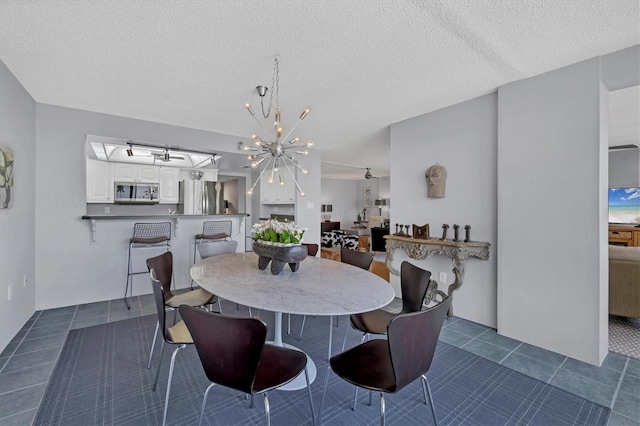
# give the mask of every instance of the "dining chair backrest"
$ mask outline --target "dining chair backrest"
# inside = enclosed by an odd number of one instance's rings
[[[150,269],[149,273],[154,297],[154,301],[156,305],[159,328],[161,329],[163,338],[166,341],[170,343],[172,342],[168,335],[166,331],[166,324],[165,295],[162,284],[155,276],[155,269]]]
[[[430,282],[431,272],[420,268],[407,261],[403,261],[401,265],[401,274],[400,278],[401,282],[402,308],[403,313],[415,312],[421,310],[426,293]]]
[[[316,256],[319,249],[319,245],[318,244],[306,243],[302,243],[302,245],[306,247],[309,256]]]
[[[373,260],[373,254],[369,252],[362,252],[349,249],[345,248],[341,248],[341,262],[356,266],[366,270],[368,270]]]
[[[228,316],[196,309],[185,305],[180,305],[179,312],[191,334],[207,378],[212,382],[246,393],[251,393],[267,332],[267,326],[260,319],[253,317]]]
[[[232,220],[226,220],[224,221],[205,221],[203,224],[203,229],[202,234],[197,235],[196,238],[212,238],[214,239],[230,237],[232,234]]]
[[[172,276],[173,262],[173,256],[171,251],[167,251],[155,257],[146,260],[147,267],[150,272],[153,270],[152,282],[154,278],[160,283],[164,291],[164,296],[167,300],[173,296],[171,289]]]
[[[428,371],[431,365],[444,319],[451,303],[451,297],[447,297],[437,305],[421,311],[399,315],[391,320],[387,327],[388,343],[395,378],[396,392],[420,377]]]

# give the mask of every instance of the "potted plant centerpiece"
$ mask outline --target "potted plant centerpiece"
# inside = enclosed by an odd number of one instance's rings
[[[281,222],[275,219],[271,219],[263,222],[254,224],[252,230],[254,241],[253,250],[259,257],[258,267],[262,270],[266,269],[267,265],[271,262],[271,271],[275,276],[282,271],[284,264],[288,263],[293,272],[297,271],[299,264],[307,255],[307,249],[301,244],[306,228],[298,228],[294,222]]]
[[[287,221],[281,222],[275,219],[271,219],[253,225],[252,230],[254,240],[268,245],[271,244],[279,246],[284,245],[289,246],[301,244],[303,236],[307,228],[298,228],[294,222],[289,222]]]

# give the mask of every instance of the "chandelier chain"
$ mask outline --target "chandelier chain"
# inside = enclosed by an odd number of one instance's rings
[[[279,110],[279,62],[277,56],[274,61],[274,69],[272,79],[272,89],[270,93],[269,104],[266,113],[264,107],[263,99],[261,96],[261,107],[263,116],[266,120],[270,115],[273,99],[273,93],[276,92],[276,110]]]

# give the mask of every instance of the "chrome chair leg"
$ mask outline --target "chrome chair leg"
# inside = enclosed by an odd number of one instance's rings
[[[333,324],[332,325],[334,316],[330,316],[330,320],[329,329],[330,327],[329,333],[328,352],[327,361],[329,361],[331,357],[332,351],[332,346]]]
[[[288,314],[288,321],[287,330],[287,334],[290,334],[291,324],[291,314]]]
[[[124,298],[125,303],[128,309],[132,308],[131,307],[132,290],[133,282],[131,272],[131,255],[132,243],[129,244],[128,255],[128,262],[127,281],[125,289]],[[129,299],[129,302],[127,302],[127,291],[128,291],[130,286],[131,286],[131,290],[130,291],[131,295]]]
[[[152,391],[156,390],[161,366],[163,358],[164,350],[166,344],[163,340],[161,347],[161,351],[159,359],[155,378],[154,383],[152,387]]]
[[[354,386],[354,397],[352,409],[355,413],[357,406],[357,401],[358,387],[356,386]]]
[[[381,426],[384,426],[385,424],[385,402],[384,397],[382,392],[380,392],[380,404],[381,422]]]
[[[214,385],[215,387],[215,383],[211,383],[207,388],[204,394],[201,409],[199,420],[199,425],[202,425],[203,418],[207,400],[208,394],[210,390]]]
[[[434,426],[438,424],[433,400],[432,395],[428,381],[425,375],[421,376],[423,383],[423,393],[425,388],[425,386],[427,391],[430,404],[431,404],[431,408],[434,421]],[[425,404],[426,402],[426,396],[425,398]]]
[[[169,400],[172,381],[173,372],[175,363],[176,356],[180,349],[187,347],[185,344],[180,344],[174,351],[172,355],[170,366],[169,374],[166,393],[165,402],[162,425],[165,426],[167,417]]]
[[[328,384],[329,373],[331,369],[329,365],[325,377],[325,381],[324,383],[322,396],[319,407],[318,411],[318,415],[317,419],[316,424],[321,424],[321,412],[325,397]]]
[[[263,394],[264,400],[264,405],[265,409],[266,421],[267,426],[270,426],[270,409],[268,397],[267,393],[266,392]]]
[[[303,319],[301,328],[298,340],[301,340],[305,325],[306,321],[306,315],[303,315]]]
[[[217,299],[218,309],[219,307],[219,313],[222,314],[222,310],[221,301],[219,297]]]
[[[159,322],[157,322],[156,325],[155,329],[154,336],[151,348],[149,355],[149,359],[147,369],[150,369],[151,365],[152,357],[155,346],[157,339],[159,328]]]
[[[305,374],[306,385],[309,399],[310,406],[312,417],[312,426],[316,425],[315,424],[315,415],[313,403],[312,396],[310,388],[310,384],[308,371],[308,367],[306,365],[304,370]]]

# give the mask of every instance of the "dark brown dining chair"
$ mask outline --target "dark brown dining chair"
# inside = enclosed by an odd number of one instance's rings
[[[340,255],[341,253],[341,262],[345,263],[362,268],[363,269],[368,270],[373,260],[373,254],[370,252],[363,252],[349,249],[345,248],[341,248]]]
[[[420,268],[404,260],[401,265],[401,272],[400,276],[401,284],[402,310],[398,313],[392,313],[382,309],[356,314],[350,315],[350,322],[352,327],[363,332],[362,341],[370,334],[386,334],[388,323],[396,316],[405,313],[415,312],[422,309],[424,299],[430,284],[435,285],[435,283],[430,280],[431,272]],[[344,350],[348,333],[346,333],[342,349]],[[443,292],[440,296],[444,296]]]
[[[307,243],[303,243],[301,244],[307,248],[308,255],[311,256],[315,257],[316,256],[319,249],[319,245],[317,244]]]
[[[417,379],[422,378],[422,389],[426,405],[429,400],[434,421],[437,426],[437,418],[430,388],[426,375],[431,365],[444,319],[451,303],[451,297],[446,297],[442,302],[430,308],[417,312],[402,314],[392,319],[387,328],[387,339],[372,339],[330,358],[330,366],[326,374],[322,398],[319,407],[318,424],[321,420],[321,411],[327,388],[329,371],[333,370],[337,376],[358,387],[379,392],[380,398],[381,425],[385,425],[385,408],[384,393],[396,393]]]
[[[198,424],[202,424],[208,394],[212,387],[217,384],[252,395],[263,394],[267,425],[270,425],[270,412],[267,392],[286,384],[294,379],[304,370],[313,424],[315,417],[307,367],[307,358],[305,354],[297,350],[266,344],[267,326],[259,318],[231,316],[207,312],[184,305],[178,309],[191,334],[205,373],[211,383],[207,388],[204,395]]]
[[[214,303],[219,302],[215,296],[203,289],[196,289],[175,295],[171,292],[171,288],[173,264],[173,257],[172,252],[168,251],[158,256],[147,259],[146,264],[151,275],[152,285],[157,281],[162,286],[165,305],[166,309],[174,311],[174,321],[179,306],[183,304],[196,307],[203,307]],[[149,355],[149,359],[147,369],[151,367],[152,357],[161,323],[158,321]]]
[[[149,273],[150,275],[157,312],[158,322],[162,331],[163,344],[161,346],[161,350],[154,382],[152,387],[152,391],[156,390],[164,352],[165,345],[172,345],[176,347],[173,352],[170,365],[165,400],[162,425],[164,426],[166,423],[170,393],[175,362],[176,357],[180,349],[185,348],[188,344],[193,344],[193,340],[184,321],[180,321],[168,328],[166,319],[167,313],[166,308],[167,304],[167,300],[163,284],[155,277],[155,269],[151,268]],[[156,339],[158,327],[156,327],[156,336],[154,336],[154,345]]]

